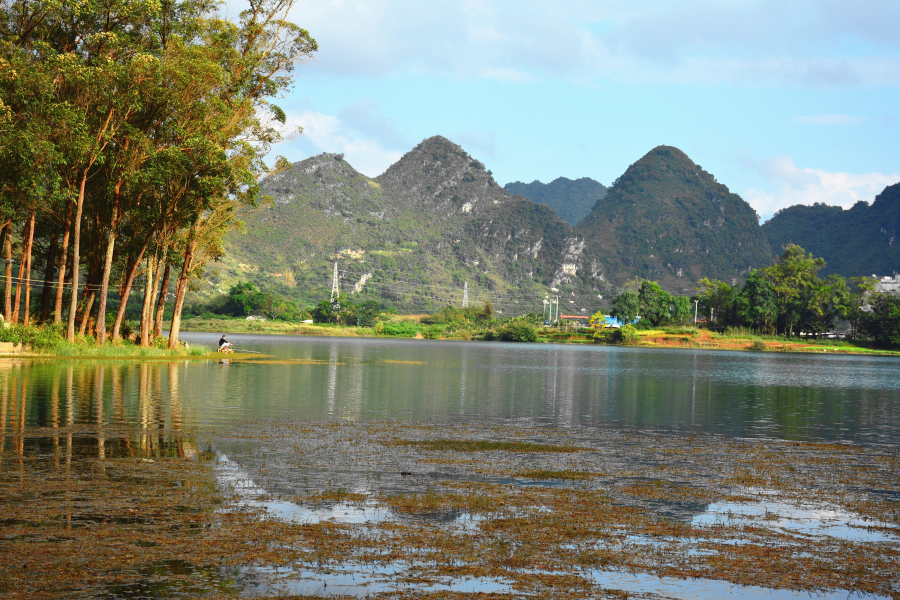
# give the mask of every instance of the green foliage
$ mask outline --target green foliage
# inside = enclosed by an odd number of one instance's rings
[[[639,340],[638,329],[632,325],[623,325],[614,332],[610,339],[612,342],[626,345],[631,345],[636,344]]]
[[[521,319],[512,319],[503,325],[498,332],[499,339],[503,341],[518,342],[536,342],[538,338],[537,333],[537,329],[529,323]]]
[[[445,331],[445,326],[441,325],[431,325],[422,329],[422,335],[427,339],[439,339]]]
[[[672,299],[671,321],[676,324],[680,325],[684,325],[692,320],[693,312],[693,304],[688,296],[677,296]]]
[[[900,296],[884,293],[873,293],[869,298],[871,306],[871,311],[865,313],[861,320],[861,330],[878,344],[888,348],[900,348]]]
[[[228,299],[225,308],[228,313],[237,316],[247,316],[260,314],[270,301],[270,298],[265,294],[261,292],[251,283],[238,283],[232,286],[228,293]]]
[[[384,322],[379,333],[387,335],[402,337],[413,337],[421,331],[421,326],[417,323],[407,320],[399,320]]]
[[[23,344],[32,347],[33,350],[38,351],[50,350],[64,343],[64,331],[61,326],[33,326],[25,327],[20,324],[11,324],[8,326],[4,325],[0,327],[0,342],[9,342],[15,344]]]
[[[765,351],[767,348],[766,344],[760,340],[755,340],[751,343],[750,350],[755,351]]]
[[[670,307],[672,303],[672,296],[660,287],[656,282],[648,281],[644,281],[641,285],[638,294],[640,308],[639,309],[642,320],[648,320],[654,327],[668,322],[670,318]]]
[[[610,315],[625,324],[632,323],[639,314],[640,308],[640,303],[638,293],[631,291],[626,291],[615,297],[613,301],[613,306]]]

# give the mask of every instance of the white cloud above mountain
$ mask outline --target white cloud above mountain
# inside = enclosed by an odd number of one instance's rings
[[[875,172],[862,174],[843,172],[831,172],[818,169],[798,167],[790,156],[777,156],[757,165],[768,184],[765,189],[752,187],[743,194],[743,198],[761,215],[763,221],[768,220],[776,211],[795,205],[812,205],[816,203],[839,206],[847,210],[860,200],[871,203],[884,188],[900,181],[900,174]]]

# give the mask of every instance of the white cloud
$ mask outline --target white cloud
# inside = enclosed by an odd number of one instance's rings
[[[795,117],[795,121],[806,124],[839,125],[855,125],[863,122],[867,119],[838,114],[824,114],[822,115],[817,115],[801,116]]]
[[[761,165],[761,169],[769,184],[767,191],[751,187],[743,195],[744,199],[766,220],[779,210],[794,205],[811,205],[818,203],[840,206],[846,210],[860,200],[870,202],[886,187],[900,181],[900,173],[887,174],[875,172],[864,174],[856,174],[844,172],[832,172],[816,169],[798,167],[790,156],[778,156],[767,161]]]
[[[663,81],[716,84],[725,81],[749,85],[829,86],[896,85],[900,80],[898,53],[900,6],[895,0],[868,0],[864,3],[848,0],[647,0],[637,3],[615,0],[599,3],[586,0],[558,0],[552,3],[535,0],[431,0],[425,3],[406,0],[308,0],[297,3],[291,17],[319,40],[321,50],[310,70],[330,74],[379,77],[408,73],[517,81],[556,76],[585,82],[600,78],[633,81]]]
[[[385,146],[382,141],[363,135],[353,126],[347,124],[337,117],[320,113],[311,108],[297,112],[287,111],[287,128],[294,131],[298,126],[303,128],[303,135],[296,139],[273,146],[271,156],[283,155],[293,162],[299,161],[324,152],[341,153],[345,155],[345,160],[361,173],[371,177],[379,175],[400,158],[402,153]]]

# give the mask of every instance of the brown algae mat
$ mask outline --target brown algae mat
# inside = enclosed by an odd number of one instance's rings
[[[821,593],[838,590],[900,598],[900,459],[896,446],[866,446],[617,430],[535,428],[443,423],[278,421],[233,423],[214,431],[162,435],[161,430],[126,427],[21,428],[4,432],[0,471],[0,597],[228,597],[232,596],[434,598],[651,598],[686,595],[697,582],[706,590],[728,591],[785,589]]]

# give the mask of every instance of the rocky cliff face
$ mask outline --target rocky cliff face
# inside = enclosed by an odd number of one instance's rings
[[[460,301],[462,285],[467,281],[473,302],[488,300],[525,312],[538,309],[547,284],[567,278],[567,273],[581,266],[572,250],[581,240],[550,208],[512,195],[497,185],[485,165],[445,138],[434,137],[421,142],[378,178],[370,179],[357,172],[340,155],[324,154],[295,164],[287,171],[270,177],[262,184],[262,191],[273,199],[269,205],[245,215],[246,233],[229,238],[230,275],[223,271],[222,278],[282,277],[288,271],[300,290],[279,290],[311,302],[330,291],[330,263],[339,261],[346,287],[412,309],[428,309]]]
[[[847,211],[839,207],[820,204],[812,206],[794,206],[780,211],[761,227],[776,252],[789,243],[798,244],[816,256],[825,258],[826,265],[821,274],[825,275],[835,273],[846,277],[880,275],[890,275],[900,271],[900,183],[888,187],[878,195],[872,205],[860,201]]]
[[[744,278],[750,269],[770,265],[772,250],[758,223],[758,216],[750,206],[676,148],[660,145],[630,167],[613,185],[576,229],[587,240],[586,258],[599,275],[618,283],[632,276],[655,280],[673,291],[693,291],[696,280],[705,277],[727,280]]]
[[[330,293],[332,262],[339,262],[342,290],[385,301],[404,310],[428,310],[461,301],[463,284],[468,282],[471,301],[477,303],[489,300],[506,313],[540,312],[545,293],[558,294],[571,312],[593,311],[618,286],[635,276],[658,280],[673,292],[691,292],[700,277],[740,278],[751,268],[770,263],[772,253],[749,206],[675,148],[657,147],[628,170],[575,229],[548,207],[500,188],[485,165],[445,138],[438,136],[423,141],[377,178],[371,179],[358,172],[339,155],[323,154],[294,164],[290,170],[269,177],[261,186],[272,202],[245,215],[246,233],[229,236],[224,267],[210,276],[210,286],[222,291],[238,280],[249,281],[305,302],[315,302]]]

